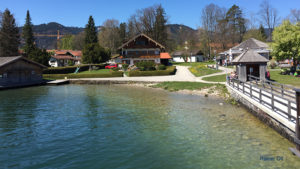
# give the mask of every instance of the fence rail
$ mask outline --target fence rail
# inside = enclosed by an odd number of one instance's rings
[[[273,110],[275,112],[289,121],[295,123],[297,114],[297,110],[295,94],[295,96],[289,95],[293,93],[291,91],[286,89],[286,88],[290,86],[287,86],[280,84],[282,86],[281,90],[274,90],[279,88],[278,87],[271,84],[274,84],[274,82],[267,84],[270,82],[266,81],[258,81],[258,79],[257,78],[250,77],[248,78],[252,78],[252,80],[248,82],[243,82],[237,79],[228,79],[227,81],[228,85],[236,89],[266,107]],[[264,85],[268,85],[268,87],[263,87]]]
[[[287,99],[296,100],[295,94],[294,87],[289,85],[281,84],[280,83],[268,80],[260,80],[260,78],[250,75],[248,75],[250,81],[249,82],[254,84],[259,87],[270,90],[270,92],[279,94],[280,95],[284,97],[287,97]]]

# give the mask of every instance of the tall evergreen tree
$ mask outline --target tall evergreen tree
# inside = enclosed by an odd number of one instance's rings
[[[246,29],[245,22],[245,18],[243,18],[243,14],[241,8],[240,10],[239,6],[233,5],[228,11],[226,15],[226,19],[228,22],[231,35],[232,39],[232,43],[236,43],[236,42],[240,43],[242,40],[244,33],[245,35]]]
[[[20,43],[20,39],[18,27],[16,25],[14,17],[7,8],[3,13],[2,20],[0,31],[0,56],[4,57],[7,56],[17,56],[18,54],[18,48]]]
[[[126,23],[122,22],[124,23],[120,23],[119,28],[119,34],[121,42],[122,43],[124,43],[126,40],[126,27],[127,27]]]
[[[154,39],[163,45],[166,45],[167,40],[168,36],[166,30],[166,22],[167,22],[164,9],[160,4],[156,9],[156,14],[154,26]]]
[[[27,12],[25,24],[23,28],[22,36],[25,42],[24,51],[26,54],[27,55],[32,51],[35,49],[34,41],[33,30],[33,26],[31,22],[31,19],[30,14],[28,9]]]
[[[89,19],[88,23],[85,28],[85,44],[98,43],[97,32],[95,25],[94,20],[92,16],[90,16]]]
[[[266,41],[267,37],[266,32],[265,34],[265,30],[262,24],[261,24],[259,28],[259,31],[263,39],[263,41]]]

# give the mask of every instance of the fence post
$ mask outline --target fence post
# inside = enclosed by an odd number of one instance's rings
[[[252,85],[250,84],[249,83],[250,87],[250,98],[252,98]]]
[[[299,122],[300,110],[300,89],[294,89],[296,93],[296,102],[297,110],[296,119],[295,132],[295,136],[294,141],[296,145],[296,149],[292,148],[289,149],[293,152],[293,153],[299,157],[300,157],[300,126]]]
[[[271,100],[272,110],[274,110],[274,95],[272,91],[271,93],[272,95]]]
[[[289,117],[288,115],[288,120],[291,121],[291,102],[292,101],[288,100],[288,111]]]
[[[243,82],[243,89],[243,93],[245,93],[245,89],[244,88],[245,88],[244,84],[245,86],[245,82]]]
[[[263,90],[259,89],[259,102],[262,103],[262,91]]]
[[[281,93],[283,97],[284,95],[284,89],[282,84],[281,86]]]

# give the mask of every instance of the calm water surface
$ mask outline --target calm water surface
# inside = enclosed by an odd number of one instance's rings
[[[287,148],[295,146],[263,124],[244,109],[224,103],[220,105],[221,100],[196,96],[165,92],[160,90],[124,86],[86,85],[68,85],[64,86],[45,86],[3,91],[0,91],[0,168],[80,168],[127,169],[135,168],[139,169],[166,168],[174,169],[195,168],[289,168],[300,168],[300,160],[291,154]],[[275,161],[266,161],[260,160],[261,156],[275,157]]]

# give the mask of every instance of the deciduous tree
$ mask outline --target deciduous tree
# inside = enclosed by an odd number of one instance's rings
[[[296,61],[300,61],[300,23],[294,24],[292,24],[289,20],[285,20],[282,24],[274,29],[273,33],[272,54],[275,56],[277,60],[292,59],[293,59],[295,63]]]
[[[104,22],[102,27],[99,33],[98,37],[100,45],[103,47],[110,49],[113,54],[117,53],[117,49],[121,44],[121,40],[119,30],[119,21],[114,19],[109,19]]]
[[[277,10],[274,8],[272,6],[269,2],[268,0],[263,0],[261,4],[260,5],[260,9],[259,13],[261,17],[261,22],[267,27],[269,32],[272,32],[277,24],[278,24],[279,20],[279,18]],[[269,38],[268,36],[268,41],[270,41],[272,40],[271,33]]]
[[[58,46],[59,49],[68,50],[72,50],[75,48],[73,47],[74,41],[74,35],[66,35],[61,39],[60,40]]]

